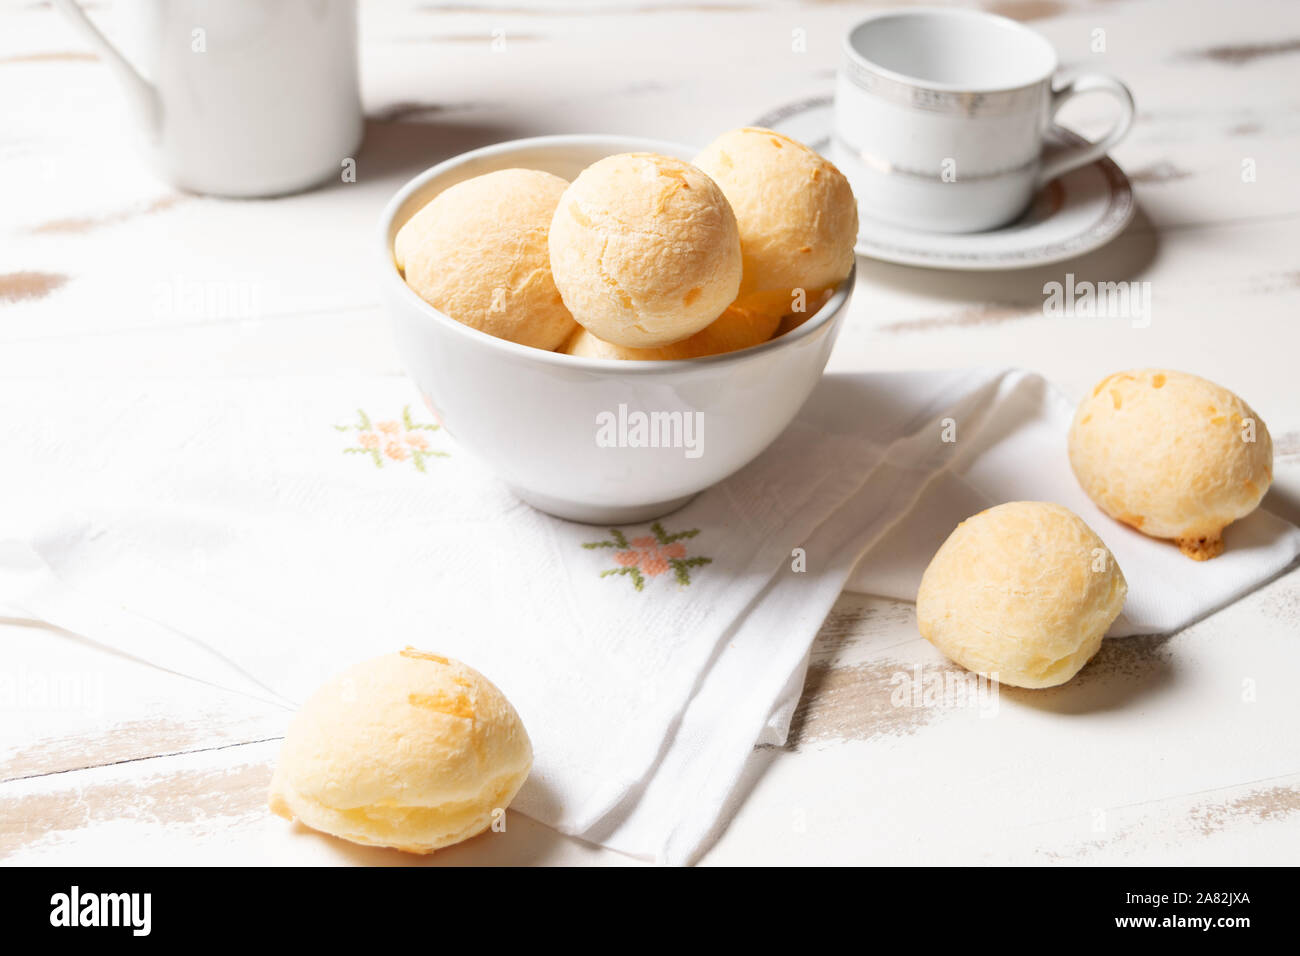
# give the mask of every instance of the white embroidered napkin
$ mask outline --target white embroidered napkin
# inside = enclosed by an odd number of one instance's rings
[[[0,602],[162,667],[268,699],[299,701],[327,675],[356,660],[412,644],[456,656],[487,674],[516,704],[534,741],[537,765],[515,807],[567,833],[668,863],[690,862],[709,844],[756,740],[783,741],[811,642],[862,552],[881,542],[856,577],[867,586],[906,591],[909,571],[894,574],[886,550],[914,558],[898,539],[898,520],[954,525],[946,511],[983,498],[1048,497],[1074,507],[1111,543],[1131,583],[1130,611],[1131,632],[1177,615],[1205,613],[1283,567],[1300,549],[1300,532],[1260,512],[1229,537],[1229,555],[1200,567],[1174,554],[1202,582],[1164,573],[1163,555],[1152,552],[1153,575],[1133,574],[1111,524],[1078,502],[1071,477],[1050,462],[1064,455],[1062,435],[1051,434],[1046,383],[1029,373],[973,371],[827,377],[792,427],[753,465],[658,523],[602,530],[551,519],[519,503],[430,421],[413,387],[403,379],[175,382],[3,383],[5,468],[0,471]],[[940,440],[948,419],[957,422],[957,442]],[[946,500],[954,481],[968,498]]]

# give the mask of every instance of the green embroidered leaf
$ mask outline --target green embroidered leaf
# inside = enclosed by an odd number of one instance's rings
[[[615,575],[629,575],[632,577],[635,590],[640,591],[644,588],[644,578],[639,570],[634,567],[619,567],[621,568],[609,569],[601,572],[600,577],[603,578]]]
[[[692,557],[683,559],[674,559],[670,563],[674,570],[676,579],[680,585],[687,586],[691,584],[690,574],[688,569],[692,567],[699,567],[711,563],[713,559],[705,557]]]
[[[655,536],[660,545],[667,545],[676,541],[695,537],[700,533],[700,529],[693,529],[672,534],[667,533],[660,522],[657,521],[651,525],[651,531]]]
[[[417,470],[428,473],[425,466],[426,460],[430,458],[443,457],[449,457],[449,453],[432,450],[428,450],[412,449],[412,460]]]
[[[435,431],[439,430],[440,426],[436,424],[429,424],[415,423],[410,412],[410,406],[408,405],[403,408],[402,418],[404,428],[408,431],[424,430],[427,431]]]

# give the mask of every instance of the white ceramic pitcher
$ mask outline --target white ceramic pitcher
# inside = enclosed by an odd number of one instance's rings
[[[357,72],[357,13],[355,0],[134,0],[115,4],[116,36],[122,52],[99,30],[74,0],[53,0],[53,5],[73,23],[116,76],[129,98],[145,155],[159,176],[178,187],[193,192],[235,197],[267,196],[297,191],[341,175],[360,144],[363,127]]]

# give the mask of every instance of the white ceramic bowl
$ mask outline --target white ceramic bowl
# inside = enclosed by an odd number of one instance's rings
[[[628,361],[582,358],[521,346],[467,327],[431,307],[405,285],[393,261],[392,248],[397,230],[432,197],[457,182],[503,168],[523,167],[547,171],[570,180],[589,164],[614,153],[648,150],[689,160],[697,150],[678,144],[618,136],[558,135],[512,141],[469,152],[435,166],[407,183],[385,208],[380,222],[379,281],[406,369],[457,444],[484,460],[525,503],[565,519],[602,524],[636,523],[665,515],[750,462],[783,431],[808,397],[825,367],[852,291],[852,274],[817,313],[786,335],[750,349],[703,358],[667,361]],[[702,423],[699,436],[664,429],[664,437],[681,439],[677,447],[635,447],[637,412],[659,424]],[[630,426],[620,433],[619,420]]]

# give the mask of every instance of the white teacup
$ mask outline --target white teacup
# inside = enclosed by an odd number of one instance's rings
[[[344,173],[344,161],[354,157],[363,131],[357,64],[357,12],[354,0],[132,0],[114,5],[123,54],[89,20],[75,0],[54,0],[54,4],[86,37],[120,81],[132,105],[146,158],[160,177],[187,191],[234,197],[268,196],[300,190]]]
[[[923,231],[955,233],[987,230],[1015,220],[1029,205],[1037,188],[1057,177],[1102,156],[1126,135],[1134,116],[1133,98],[1124,83],[1106,74],[1084,73],[1052,85],[1058,62],[1054,48],[1042,35],[1010,19],[977,11],[946,8],[912,8],[884,11],[865,19],[848,33],[836,91],[832,158],[851,181],[865,216]],[[1121,106],[1115,125],[1099,141],[1081,146],[1045,146],[1044,138],[1058,110],[1070,97],[1091,91],[1109,92]]]

